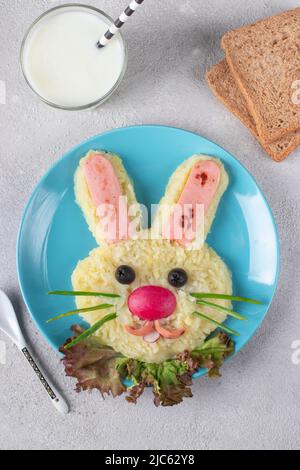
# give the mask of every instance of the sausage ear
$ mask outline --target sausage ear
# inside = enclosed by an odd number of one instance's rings
[[[120,158],[117,155],[99,151],[90,151],[81,161],[75,176],[75,186],[76,200],[83,212],[89,227],[98,244],[108,243],[109,244],[130,239],[134,229],[139,231],[141,222],[141,216],[140,207],[136,200],[133,186],[124,168]]]
[[[222,163],[218,160],[212,157],[199,155],[195,155],[180,165],[172,176],[166,189],[166,193],[160,203],[155,220],[154,225],[155,232],[159,231],[163,238],[167,238],[183,246],[190,248],[200,248],[203,244],[212,225],[220,200],[228,185],[228,176]]]

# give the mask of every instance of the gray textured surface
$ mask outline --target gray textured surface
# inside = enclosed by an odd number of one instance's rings
[[[19,310],[27,334],[34,349],[71,402],[73,412],[64,419],[56,413],[16,349],[0,334],[7,346],[7,364],[0,367],[0,449],[205,449],[300,448],[300,368],[291,363],[291,343],[300,338],[300,293],[299,202],[300,149],[282,165],[273,163],[239,122],[214,99],[203,80],[206,69],[222,57],[218,41],[224,31],[239,25],[299,5],[298,1],[286,0],[210,0],[172,0],[160,2],[160,9],[156,11],[158,0],[148,0],[124,32],[129,44],[130,61],[126,77],[118,93],[101,108],[94,112],[70,114],[56,111],[35,100],[24,83],[19,67],[18,52],[23,33],[35,17],[58,2],[47,0],[0,0],[0,79],[7,85],[7,105],[0,105],[0,239],[1,253],[0,286],[10,294]],[[206,379],[196,382],[193,389],[195,398],[174,409],[154,409],[148,392],[136,407],[128,405],[122,399],[101,401],[97,394],[77,396],[73,391],[73,382],[65,378],[57,357],[34,327],[22,303],[15,268],[15,249],[18,226],[27,199],[34,186],[49,166],[67,150],[88,137],[111,128],[142,123],[158,123],[178,126],[201,134],[217,142],[238,157],[257,179],[272,206],[279,228],[282,244],[282,266],[279,289],[267,319],[252,341],[224,368],[222,381],[210,382]],[[117,16],[126,4],[126,0],[99,0],[90,2]]]

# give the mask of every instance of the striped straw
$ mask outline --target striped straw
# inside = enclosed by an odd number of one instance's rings
[[[97,48],[101,48],[105,47],[108,43],[122,27],[144,1],[145,0],[133,0],[123,13],[120,16],[111,26],[108,30],[103,36],[97,43]]]

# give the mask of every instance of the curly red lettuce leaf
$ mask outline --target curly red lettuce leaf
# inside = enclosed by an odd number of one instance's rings
[[[65,349],[65,346],[85,331],[80,326],[73,326],[71,330],[75,333],[75,337],[68,339],[66,343],[60,348],[60,352],[65,355],[63,362],[67,376],[73,377],[77,379],[76,391],[78,392],[95,389],[99,390],[103,397],[112,394],[113,397],[116,397],[127,391],[121,380],[117,368],[117,362],[120,358],[120,354],[116,353],[113,349],[103,345],[94,337],[90,337],[69,349]]]
[[[234,344],[225,333],[220,333],[206,341],[203,345],[192,352],[186,351],[174,358],[159,364],[151,364],[133,359],[129,359],[117,353],[113,349],[102,345],[98,338],[91,337],[66,351],[63,346],[60,350],[66,356],[63,360],[67,375],[77,378],[78,382],[76,388],[78,392],[84,390],[98,389],[103,396],[111,394],[115,397],[128,391],[127,401],[135,404],[147,387],[152,387],[154,396],[154,405],[159,406],[171,406],[181,403],[184,398],[193,397],[191,389],[193,375],[200,368],[208,368],[210,377],[216,377],[220,376],[219,370],[228,356],[234,352]],[[83,330],[79,327],[73,327],[72,329],[77,337]],[[123,382],[129,379],[133,385],[127,389]]]

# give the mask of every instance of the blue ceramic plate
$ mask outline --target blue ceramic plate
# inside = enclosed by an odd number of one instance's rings
[[[49,343],[57,350],[70,334],[69,326],[81,320],[73,317],[47,325],[46,320],[58,313],[70,310],[74,307],[74,299],[49,297],[46,292],[57,289],[72,290],[70,278],[78,260],[85,258],[96,245],[79,208],[74,201],[73,178],[79,160],[91,149],[100,149],[120,154],[127,170],[135,184],[138,200],[148,206],[159,201],[163,194],[169,178],[176,167],[192,154],[201,153],[221,158],[230,176],[230,185],[221,202],[208,242],[224,260],[232,271],[235,294],[263,300],[262,307],[240,304],[236,306],[241,313],[249,316],[250,322],[242,322],[229,318],[227,325],[242,334],[236,341],[237,352],[247,343],[261,323],[268,310],[276,288],[279,266],[279,245],[277,231],[271,211],[264,196],[247,170],[231,155],[215,144],[197,135],[180,129],[156,126],[140,126],[114,130],[91,139],[70,151],[53,166],[40,182],[31,197],[24,213],[20,229],[17,251],[17,263],[20,286],[28,309],[38,327]]]

